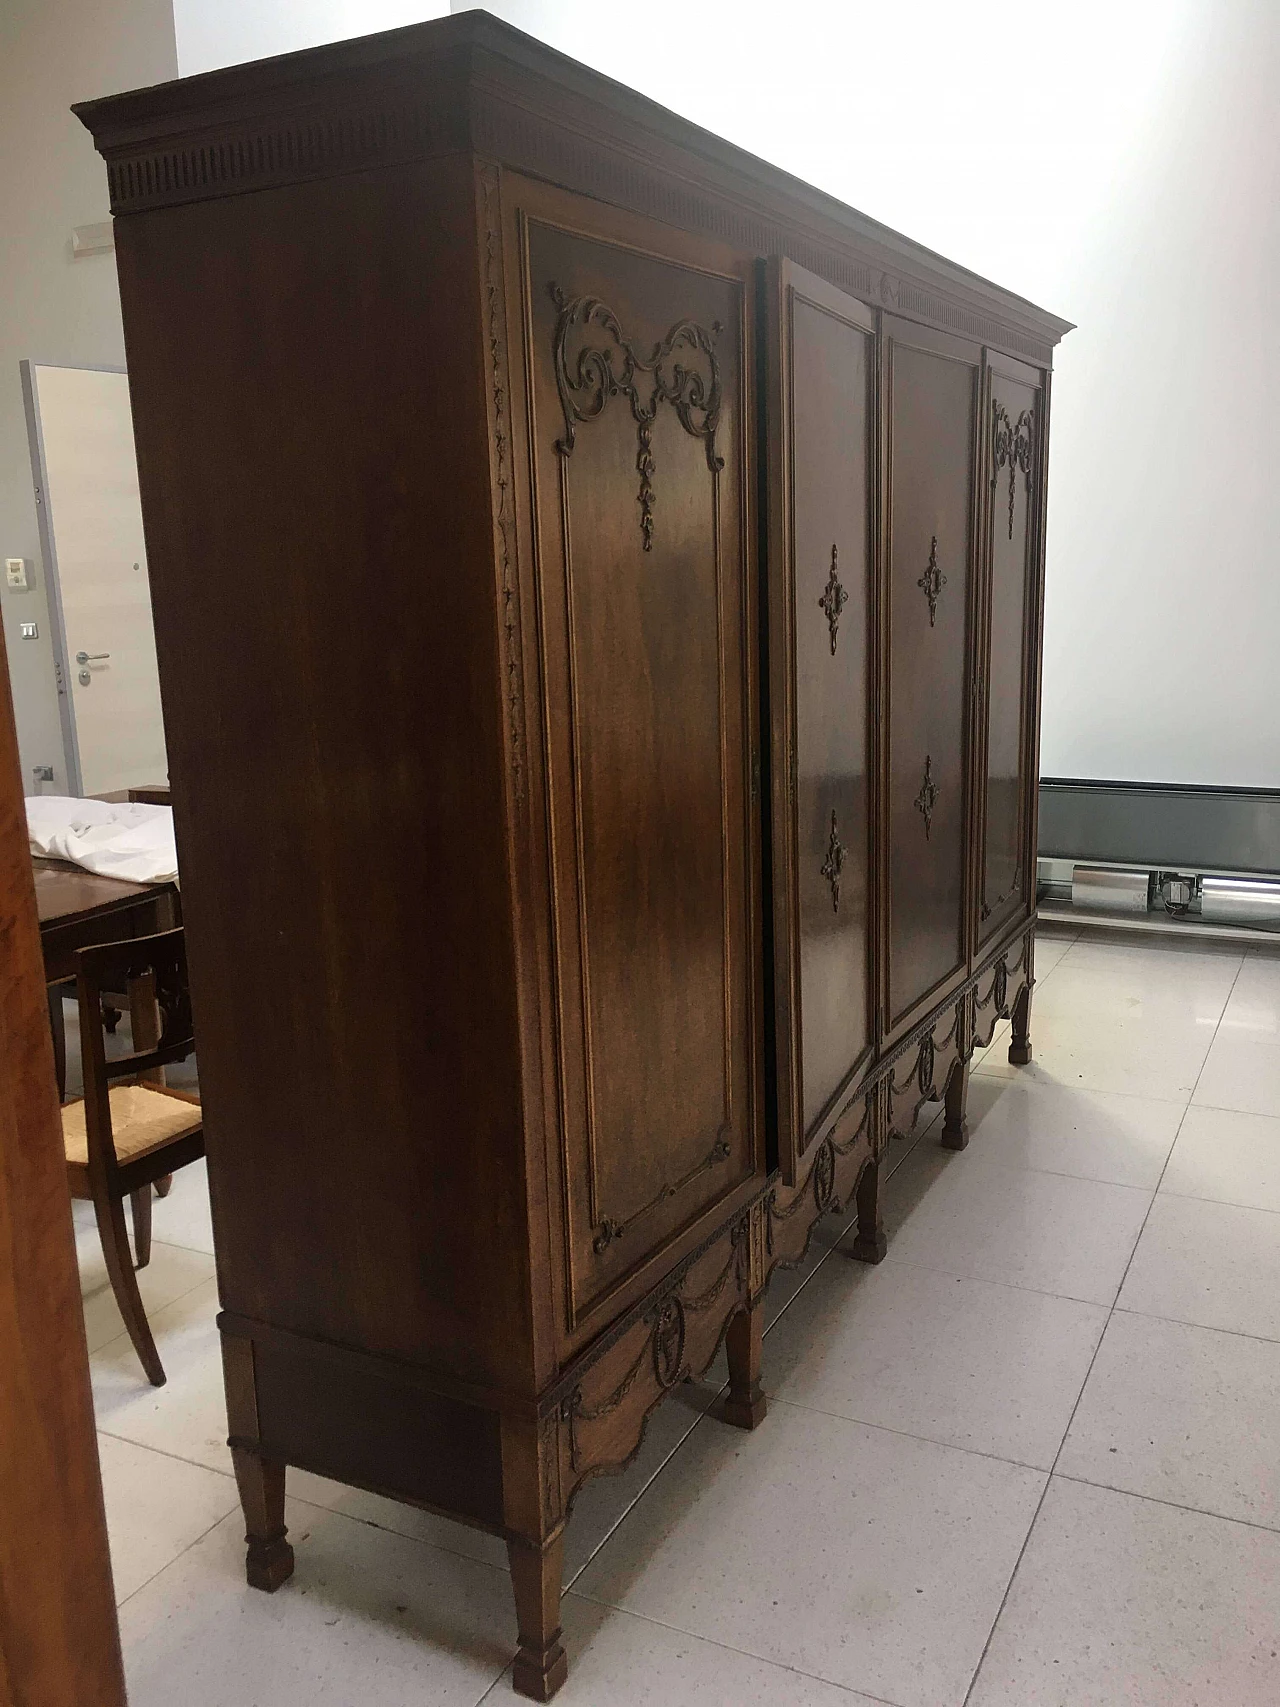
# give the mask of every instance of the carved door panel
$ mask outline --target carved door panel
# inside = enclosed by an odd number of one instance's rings
[[[887,1019],[892,1030],[908,1027],[924,1002],[968,963],[966,916],[969,812],[970,610],[973,546],[973,476],[980,351],[942,335],[886,321],[884,342],[887,447],[888,739],[887,745],[888,919]]]
[[[756,1177],[760,1160],[758,803],[754,798],[757,644],[755,589],[752,346],[754,262],[562,192],[519,184],[519,236],[543,718],[543,789],[550,888],[550,1002],[558,1068],[556,1130],[568,1341],[580,1336],[595,1310],[622,1306],[645,1280],[645,1264],[696,1233],[698,1218]]]
[[[985,940],[1029,907],[1034,851],[1027,847],[1031,817],[1031,749],[1034,712],[1032,675],[1038,535],[1039,387],[1036,372],[1002,357],[991,360],[986,408],[988,481],[986,527],[988,561],[986,595],[985,744],[981,800],[983,831],[979,891],[979,941]]]
[[[869,724],[871,607],[874,585],[873,535],[875,338],[873,314],[862,304],[788,262],[769,271],[769,597],[776,1040],[780,1164],[788,1184],[800,1177],[802,1158],[845,1099],[873,1041]]]

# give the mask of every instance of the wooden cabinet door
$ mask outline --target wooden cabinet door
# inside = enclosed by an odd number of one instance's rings
[[[984,674],[985,722],[980,797],[983,826],[979,880],[979,943],[1027,913],[1036,851],[1028,844],[1034,816],[1032,761],[1035,704],[1034,651],[1038,630],[1039,506],[1042,420],[1039,374],[1010,358],[989,357],[986,409],[986,558]]]
[[[769,553],[768,574],[776,1052],[780,1165],[787,1183],[796,1182],[805,1153],[839,1109],[872,1046],[874,1005],[871,976],[870,636],[874,573],[873,543],[875,337],[871,310],[787,261],[769,267]]]
[[[758,887],[756,552],[754,542],[754,261],[614,209],[522,181],[508,182],[519,253],[543,729],[540,785],[549,876],[551,1032],[558,1065],[553,1167],[559,1174],[568,1342],[635,1295],[655,1260],[694,1240],[699,1219],[747,1189],[762,1167]]]
[[[887,1024],[892,1031],[906,1029],[951,977],[967,968],[969,792],[970,653],[976,408],[982,352],[955,339],[900,322],[886,321],[884,331],[887,522],[888,657],[886,778],[888,881]]]

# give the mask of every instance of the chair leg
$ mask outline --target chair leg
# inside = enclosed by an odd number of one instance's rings
[[[94,1207],[105,1261],[115,1297],[134,1348],[152,1385],[163,1386],[166,1378],[145,1313],[135,1276],[121,1198],[94,1197]]]
[[[173,1175],[168,1173],[155,1181],[155,1190],[156,1196],[163,1199],[169,1195],[173,1181]]]
[[[513,1686],[516,1693],[538,1702],[549,1702],[565,1681],[568,1661],[561,1640],[560,1612],[564,1538],[563,1527],[543,1546],[521,1538],[509,1537],[507,1547],[516,1607],[520,1647],[514,1662]]]
[[[48,1005],[52,1037],[56,1080],[60,1104],[66,1101],[66,1033],[63,1000],[63,985],[53,985],[48,988]]]
[[[152,1221],[152,1197],[150,1184],[131,1193],[131,1202],[137,1269],[148,1266],[151,1253]]]

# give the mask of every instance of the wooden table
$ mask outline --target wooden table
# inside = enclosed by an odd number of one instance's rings
[[[65,1095],[65,1031],[61,992],[55,986],[76,975],[75,951],[91,944],[134,938],[173,928],[182,921],[178,888],[171,882],[142,884],[94,874],[63,861],[37,857],[32,861],[60,1098]]]

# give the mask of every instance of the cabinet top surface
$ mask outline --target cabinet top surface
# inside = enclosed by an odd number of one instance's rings
[[[737,208],[739,229],[766,240],[761,252],[776,249],[812,265],[824,244],[852,264],[859,293],[901,312],[913,285],[946,293],[948,302],[1023,334],[1012,345],[1048,353],[1073,324],[1039,308],[486,13],[477,10],[78,104],[74,109],[107,162],[113,214],[120,215],[455,152],[472,152],[616,201],[626,201],[638,174],[676,191],[672,222],[708,194]]]

